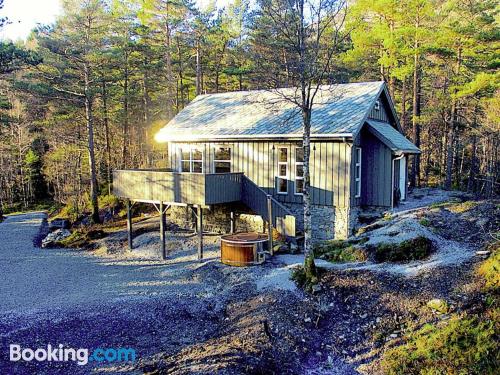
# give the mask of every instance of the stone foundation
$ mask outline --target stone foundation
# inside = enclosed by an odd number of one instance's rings
[[[328,206],[312,205],[311,209],[312,213],[312,233],[313,241],[318,241],[334,239],[345,239],[352,235],[357,226],[358,208],[339,208]],[[214,205],[211,210],[203,209],[203,219],[204,227],[207,231],[221,234],[230,232],[230,218],[231,211],[235,212],[235,230],[238,232],[266,232],[266,224],[262,217],[254,214],[246,207],[239,204],[233,205]],[[195,228],[195,217],[190,208],[182,206],[171,206],[167,212],[167,221],[178,225],[184,228]],[[297,226],[303,227],[303,207],[298,204],[287,204],[283,204],[291,211],[296,218]]]
[[[240,232],[265,232],[265,222],[261,216],[253,214],[245,207],[238,205],[216,205],[209,209],[203,209],[203,225],[206,231],[223,234],[229,233],[231,226],[231,211],[235,212],[235,231]],[[195,229],[196,218],[191,208],[184,206],[171,206],[167,212],[167,222],[173,223],[183,228]]]

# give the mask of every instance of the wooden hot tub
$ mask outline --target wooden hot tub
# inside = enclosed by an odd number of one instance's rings
[[[259,254],[263,252],[264,243],[268,242],[268,238],[266,234],[252,233],[236,233],[238,234],[225,235],[221,237],[221,262],[228,265],[235,266],[247,266],[260,264],[264,261],[259,260]]]

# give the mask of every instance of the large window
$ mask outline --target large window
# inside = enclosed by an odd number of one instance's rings
[[[180,151],[180,171],[183,172],[199,173],[203,173],[203,152],[200,147],[192,146],[191,147],[185,146]]]
[[[355,188],[356,193],[355,197],[357,197],[357,198],[361,196],[361,178],[362,166],[361,168],[362,160],[362,149],[360,148],[356,148],[355,151]]]
[[[214,162],[213,167],[214,173],[231,173],[231,148],[227,147],[215,147],[214,152]]]
[[[288,169],[288,148],[278,148],[278,167],[277,190],[277,194],[288,194],[288,176],[289,178]]]
[[[295,150],[295,195],[302,195],[304,191],[304,151],[303,147],[297,147]]]

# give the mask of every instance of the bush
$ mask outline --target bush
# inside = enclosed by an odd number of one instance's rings
[[[482,263],[478,269],[478,273],[484,278],[485,286],[486,291],[497,291],[500,287],[500,240],[487,246],[485,249],[492,251],[491,255]]]
[[[361,244],[367,241],[367,237],[362,239],[349,241],[335,240],[321,242],[315,245],[313,250],[314,256],[332,262],[344,262],[365,261],[367,258],[365,251],[354,244]]]
[[[406,240],[398,244],[394,243],[382,243],[376,246],[374,256],[376,262],[382,262],[386,261],[393,262],[401,262],[424,259],[430,255],[434,249],[434,246],[431,240],[422,236],[420,236],[413,239]]]
[[[495,374],[500,365],[497,339],[493,322],[488,320],[482,321],[477,318],[465,316],[461,317],[454,316],[442,327],[427,325],[415,333],[413,337],[404,345],[389,350],[384,354],[381,364],[385,373],[392,374]]]

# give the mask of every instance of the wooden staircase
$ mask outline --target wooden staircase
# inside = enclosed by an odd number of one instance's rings
[[[242,188],[241,201],[254,212],[259,215],[269,223],[281,234],[287,238],[296,238],[298,231],[303,230],[298,225],[297,221],[293,213],[265,191],[244,175],[243,175],[241,180],[242,184]]]

